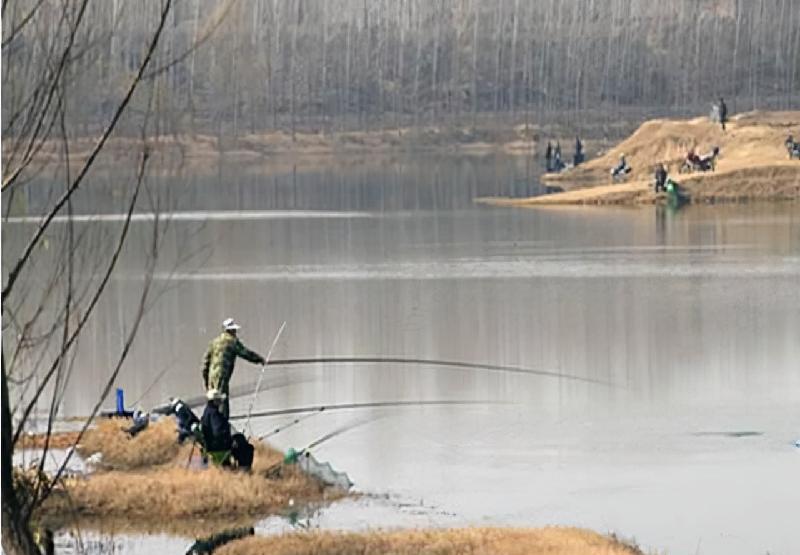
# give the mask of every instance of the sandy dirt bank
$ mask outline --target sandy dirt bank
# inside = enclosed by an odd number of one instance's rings
[[[550,188],[563,191],[544,196],[518,199],[479,199],[490,204],[519,206],[565,204],[646,204],[663,201],[665,194],[656,195],[652,189],[652,177],[655,164],[662,162],[667,165],[670,176],[679,183],[691,203],[800,199],[800,161],[789,159],[784,143],[787,135],[800,136],[800,111],[787,112],[753,112],[733,117],[725,132],[706,118],[687,120],[652,120],[643,124],[628,138],[602,155],[577,168],[543,178]],[[678,170],[688,150],[692,148],[701,153],[711,150],[714,145],[720,147],[721,154],[715,171],[679,174]],[[612,184],[608,173],[623,153],[634,170],[626,183]]]

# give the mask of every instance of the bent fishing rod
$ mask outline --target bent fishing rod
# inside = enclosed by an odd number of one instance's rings
[[[463,406],[514,404],[503,401],[481,400],[423,400],[421,401],[386,401],[321,405],[280,409],[252,413],[250,416],[256,418],[296,414],[313,413],[317,412],[354,409],[400,407],[425,406]],[[248,418],[247,414],[231,415],[228,420],[240,420]]]
[[[291,376],[281,376],[272,378],[266,377],[262,383],[266,390],[273,390],[286,387],[290,387],[313,381],[312,377],[302,378]],[[257,381],[252,381],[239,385],[231,386],[228,398],[233,399],[251,395],[255,386],[257,385]],[[207,395],[199,395],[187,399],[183,401],[188,407],[193,408],[204,405],[207,401]]]
[[[482,370],[534,375],[564,379],[612,387],[617,387],[612,382],[550,370],[544,370],[513,366],[475,363],[456,361],[433,359],[394,357],[377,357],[373,356],[351,357],[310,357],[274,360],[269,362],[269,366],[287,366],[321,364],[408,364],[467,369],[472,370]]]
[[[266,366],[273,367],[299,366],[321,364],[390,364],[427,365],[436,367],[457,368],[468,370],[482,370],[541,376],[576,381],[609,387],[620,387],[616,384],[607,381],[548,370],[544,370],[513,366],[473,363],[434,359],[362,356],[364,357],[310,357],[270,360]],[[258,380],[232,387],[228,398],[235,398],[250,394],[254,386],[258,386]],[[270,389],[291,386],[313,380],[305,379],[286,378],[267,385]],[[207,399],[204,395],[185,400],[187,406],[194,407],[204,404]],[[261,374],[259,380],[263,379]]]
[[[381,417],[373,418],[362,418],[338,428],[313,441],[303,448],[292,453],[294,460],[307,453],[312,449],[327,441],[336,437],[346,432],[375,421]],[[266,469],[264,473],[267,477],[274,477],[284,465],[284,461],[281,461]]]

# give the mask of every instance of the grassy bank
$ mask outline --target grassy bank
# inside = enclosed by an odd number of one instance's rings
[[[473,528],[446,530],[415,530],[387,532],[348,533],[320,532],[269,537],[253,537],[235,541],[215,551],[219,555],[342,555],[357,553],[363,555],[415,555],[419,554],[454,555],[458,554],[489,555],[642,555],[639,549],[612,538],[582,529],[553,527],[538,529]]]
[[[517,199],[481,199],[486,203],[519,206],[566,204],[651,204],[664,200],[664,194],[656,195],[652,189],[652,176],[656,163],[665,163],[672,178],[679,182],[691,202],[731,202],[757,200],[787,200],[800,199],[800,161],[789,159],[783,142],[788,134],[800,135],[800,111],[788,112],[755,112],[732,117],[726,132],[706,118],[687,120],[651,120],[641,125],[631,136],[600,156],[577,168],[543,178],[548,185],[564,191],[545,196]],[[689,149],[694,148],[701,153],[709,150],[714,146],[720,146],[721,154],[714,172],[679,174],[678,169]],[[623,153],[633,169],[628,182],[612,185],[609,172]]]
[[[294,467],[286,467],[279,478],[267,478],[266,470],[282,460],[282,454],[268,445],[258,444],[251,473],[235,472],[214,467],[200,469],[189,463],[192,446],[175,444],[174,421],[170,418],[154,424],[131,439],[123,430],[130,422],[123,420],[102,420],[82,440],[77,450],[84,456],[103,455],[90,475],[63,479],[40,511],[40,522],[51,529],[75,527],[113,533],[165,533],[187,537],[204,537],[235,527],[251,527],[260,519],[273,514],[287,514],[297,506],[329,502],[341,497],[343,493],[329,490]],[[639,549],[614,538],[583,529],[551,527],[540,529],[481,528],[434,530],[376,531],[360,533],[318,532],[247,538],[233,541],[214,552],[224,555],[342,555],[356,553],[371,555],[461,554],[484,555],[643,555]]]
[[[174,421],[170,418],[154,424],[132,439],[124,431],[127,421],[109,420],[100,422],[96,428],[89,431],[77,449],[83,456],[102,455],[94,471],[90,475],[64,478],[42,508],[42,519],[55,527],[82,521],[95,522],[128,520],[147,530],[172,530],[176,521],[220,518],[223,514],[228,522],[280,513],[292,503],[313,503],[324,502],[341,497],[343,493],[331,491],[291,465],[279,477],[267,478],[267,469],[283,460],[282,453],[265,444],[257,444],[252,471],[248,473],[225,470],[215,467],[200,470],[196,464],[189,464],[193,450],[195,459],[200,455],[191,445],[177,445]]]

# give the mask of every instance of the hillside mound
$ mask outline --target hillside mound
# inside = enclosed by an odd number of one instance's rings
[[[677,181],[689,202],[731,202],[755,200],[800,200],[800,160],[789,158],[785,145],[788,134],[800,139],[800,111],[750,112],[733,117],[724,133],[718,125],[704,117],[687,120],[656,119],[645,122],[629,137],[613,148],[585,164],[558,174],[547,174],[542,177],[549,187],[560,189],[558,193],[525,198],[493,198],[477,199],[483,203],[510,206],[567,204],[643,204],[659,202],[666,198],[664,194],[655,194],[652,189],[653,175],[656,164],[665,163],[670,176]],[[699,155],[711,151],[713,147],[720,147],[720,152],[715,171],[678,174],[688,149],[694,148]],[[625,183],[612,183],[609,170],[616,165],[623,153],[632,170]]]
[[[683,120],[656,119],[645,122],[629,137],[607,152],[579,167],[557,174],[545,174],[544,179],[549,182],[558,183],[563,189],[568,190],[610,184],[609,170],[618,163],[620,156],[624,154],[633,171],[628,181],[650,180],[656,163],[665,163],[671,174],[676,174],[687,152],[693,148],[700,154],[711,151],[713,147],[718,146],[721,152],[716,173],[720,173],[789,162],[784,142],[788,133],[800,137],[800,111],[785,112],[752,112],[733,117],[724,133],[719,124],[712,122],[706,117]]]

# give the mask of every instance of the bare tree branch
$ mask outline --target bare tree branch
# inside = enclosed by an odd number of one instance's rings
[[[73,183],[50,211],[29,242],[23,253],[17,261],[9,274],[8,280],[2,291],[2,301],[4,302],[11,291],[20,272],[52,220],[79,186],[86,175],[111,134],[133,95],[155,50],[164,27],[172,0],[166,0],[157,29],[149,45],[145,59],[140,66],[136,76],[129,87],[125,96],[119,105],[112,119]]]
[[[23,17],[19,24],[10,31],[4,40],[0,44],[0,48],[5,48],[32,19],[44,1],[45,0],[39,0],[27,15]]]

